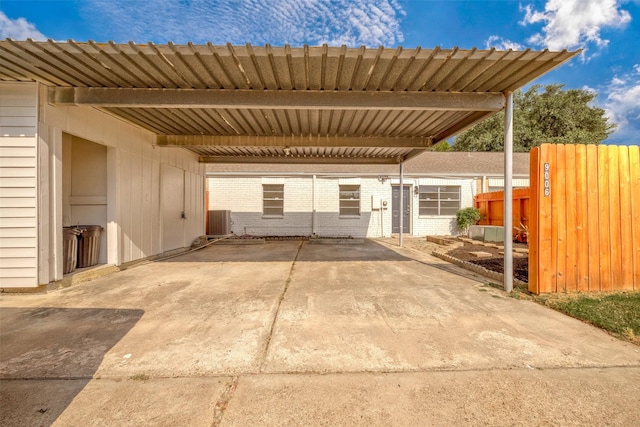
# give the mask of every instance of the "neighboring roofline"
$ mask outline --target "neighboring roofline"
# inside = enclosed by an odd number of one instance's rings
[[[404,164],[404,175],[411,177],[417,176],[422,177],[428,176],[435,177],[499,177],[504,175],[504,154],[500,152],[430,152],[423,153]],[[355,165],[351,167],[347,165],[332,165],[322,164],[298,166],[288,164],[257,164],[253,165],[235,164],[226,164],[215,165],[211,164],[206,167],[207,176],[235,175],[266,176],[309,176],[313,175],[342,176],[360,176],[399,175],[399,166],[389,165]],[[530,161],[529,153],[514,153],[513,174],[519,177],[525,177],[529,175]]]

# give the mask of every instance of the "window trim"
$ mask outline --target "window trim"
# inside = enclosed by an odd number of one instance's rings
[[[418,213],[419,217],[455,217],[457,213],[447,214],[441,213],[443,201],[457,201],[457,205],[456,212],[461,209],[462,204],[461,203],[462,195],[461,193],[462,185],[448,185],[444,184],[430,185],[418,185]],[[437,204],[437,213],[422,213],[422,202],[430,201],[432,202],[435,200],[427,200],[422,198],[422,195],[426,193],[433,193],[433,191],[421,191],[423,187],[437,188],[438,197],[435,201]],[[445,199],[441,198],[442,189],[446,187],[453,187],[457,188],[457,199]],[[447,194],[451,192],[443,192]]]
[[[266,184],[262,183],[262,218],[284,218],[284,184]],[[275,202],[279,202],[281,206],[279,206],[281,213],[272,214],[268,213],[265,213],[266,203],[264,202]],[[280,197],[269,198],[265,197],[267,191],[273,192],[279,192],[283,195]],[[267,187],[280,187],[282,190],[278,190],[270,189],[272,190],[267,190]],[[269,207],[269,209],[275,209],[279,207]]]
[[[362,199],[361,192],[361,184],[339,184],[339,193],[338,197],[339,205],[339,218],[360,218],[362,210],[361,203]],[[343,202],[350,201],[352,202],[357,200],[357,208],[358,212],[357,214],[343,213],[343,209],[354,209],[354,207],[343,207]],[[357,192],[357,198],[342,198],[342,192]],[[350,190],[345,187],[350,187],[355,189]]]

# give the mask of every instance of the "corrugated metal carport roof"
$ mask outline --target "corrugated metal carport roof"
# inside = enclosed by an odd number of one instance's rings
[[[203,162],[399,163],[413,157],[432,145],[503,109],[505,93],[519,88],[574,56],[577,52],[471,50],[451,49],[357,48],[318,46],[291,47],[212,45],[137,44],[20,41],[0,40],[0,81],[36,81],[49,86],[49,102],[55,105],[87,105],[95,107],[156,133],[158,146],[180,146],[197,153]]]

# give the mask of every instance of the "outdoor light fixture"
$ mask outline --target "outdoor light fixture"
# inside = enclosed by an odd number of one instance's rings
[[[379,174],[378,179],[381,183],[385,183],[389,178],[389,176],[385,175],[380,175]]]

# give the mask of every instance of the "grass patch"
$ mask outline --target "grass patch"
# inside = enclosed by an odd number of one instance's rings
[[[142,381],[144,382],[149,380],[150,378],[147,374],[141,373],[143,374],[137,374],[133,376],[130,377],[131,380],[138,381]]]
[[[528,300],[540,303],[565,314],[605,330],[617,337],[631,342],[640,346],[640,292],[594,293],[585,294],[579,293],[556,293],[537,295],[530,293],[526,287],[514,285],[514,289],[508,296],[512,298]],[[503,290],[503,285],[492,282],[486,282],[480,286],[479,291],[486,292],[488,288]]]
[[[539,302],[570,316],[584,321],[606,330],[619,337],[640,345],[640,292],[625,292],[623,293],[601,294],[557,294],[540,296],[536,298]]]
[[[585,294],[577,293],[562,293],[535,295],[529,292],[526,288],[514,286],[513,292],[508,295],[516,299],[524,299],[537,302],[575,318],[605,330],[617,337],[631,342],[640,345],[640,292],[594,293]],[[504,289],[501,284],[489,282],[481,285],[486,288]]]

